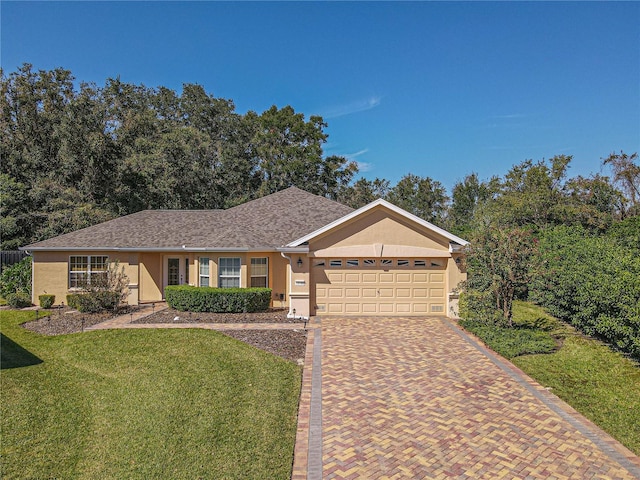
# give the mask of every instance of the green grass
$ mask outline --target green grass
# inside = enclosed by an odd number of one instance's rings
[[[525,372],[576,409],[631,450],[640,455],[640,368],[638,364],[598,341],[581,335],[570,326],[546,314],[540,307],[524,302],[515,302],[514,307],[514,324],[519,327],[507,332],[489,327],[468,328],[494,350],[506,357]],[[534,333],[533,338],[556,338],[561,340],[561,349],[552,349],[553,353],[541,354],[525,354],[530,342],[521,338],[522,331]],[[531,340],[534,346],[539,340]]]
[[[290,478],[301,370],[298,366],[215,332],[203,330],[129,330],[100,331],[54,337],[44,337],[22,329],[19,324],[33,317],[33,312],[1,311],[2,349],[1,436],[2,478],[131,479],[166,478],[283,479]]]

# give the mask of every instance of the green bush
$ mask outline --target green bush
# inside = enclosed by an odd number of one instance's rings
[[[120,292],[104,291],[98,291],[96,292],[69,294],[67,296],[67,304],[71,307],[83,313],[94,313],[111,310],[116,310],[120,301]]]
[[[16,293],[11,293],[6,296],[6,300],[8,305],[14,308],[24,308],[29,307],[32,305],[31,301],[31,297],[27,294],[23,292],[14,292]]]
[[[555,316],[567,321],[587,334],[601,338],[617,348],[640,359],[640,248],[634,247],[627,230],[634,231],[630,223],[626,230],[614,229],[612,234],[601,236],[592,236],[580,228],[558,227],[541,235],[537,264],[541,267],[530,285],[530,298]]]
[[[169,286],[165,288],[165,297],[169,306],[181,311],[229,313],[256,312],[265,311],[269,308],[272,290],[268,288],[225,288],[197,287],[182,285],[184,286]]]
[[[7,298],[7,295],[18,292],[23,292],[29,296],[31,295],[32,267],[32,261],[31,257],[26,257],[17,263],[4,268],[0,277],[0,296]]]
[[[41,308],[43,308],[47,309],[52,307],[52,306],[55,302],[55,295],[47,294],[42,294],[44,295],[39,295],[39,303]]]

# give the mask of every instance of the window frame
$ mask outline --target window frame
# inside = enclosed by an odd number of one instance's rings
[[[198,272],[198,285],[201,287],[211,287],[211,257],[199,257],[198,261],[199,265]],[[203,267],[206,266],[206,273],[203,273]],[[206,285],[203,285],[203,279],[206,278]]]
[[[218,257],[218,288],[242,288],[242,261],[240,257]],[[237,275],[223,275],[223,268],[230,268],[226,265],[223,267],[223,260],[225,264],[227,260],[237,260],[237,266],[238,270]],[[238,278],[238,286],[222,286],[223,279],[233,279]],[[235,267],[235,265],[232,266]]]
[[[91,278],[96,277],[101,274],[106,274],[109,261],[108,255],[70,255],[68,263],[68,290],[78,290],[83,289],[81,285],[84,279],[86,279],[86,284],[91,286]],[[72,265],[80,263],[84,265],[84,269],[72,269]],[[81,263],[77,261],[73,259],[82,259]]]
[[[249,286],[252,288],[269,288],[269,257],[251,257],[249,264]],[[260,275],[254,274],[254,264],[254,260],[264,260],[264,264],[255,264],[260,266],[264,265],[265,269],[265,273]],[[253,282],[254,278],[258,279],[260,278],[264,278],[264,286],[254,287]]]

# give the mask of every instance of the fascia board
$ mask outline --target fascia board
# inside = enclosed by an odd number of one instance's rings
[[[19,250],[32,252],[33,251],[105,251],[128,252],[275,252],[280,251],[274,247],[254,248],[218,247],[197,247],[177,246],[175,247],[148,247],[144,248],[130,247],[35,247],[31,248],[25,247],[19,247]]]
[[[449,240],[464,246],[470,243],[465,240],[450,233],[445,230],[430,223],[421,218],[414,215],[398,207],[383,199],[378,199],[346,215],[307,235],[287,244],[287,247],[295,247],[312,239],[344,223],[369,211],[378,206],[383,206],[404,217],[443,236]]]

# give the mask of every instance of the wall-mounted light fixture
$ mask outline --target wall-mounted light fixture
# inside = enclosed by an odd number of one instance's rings
[[[297,265],[300,269],[302,267],[303,263],[302,259],[301,258],[300,256],[297,261]]]

